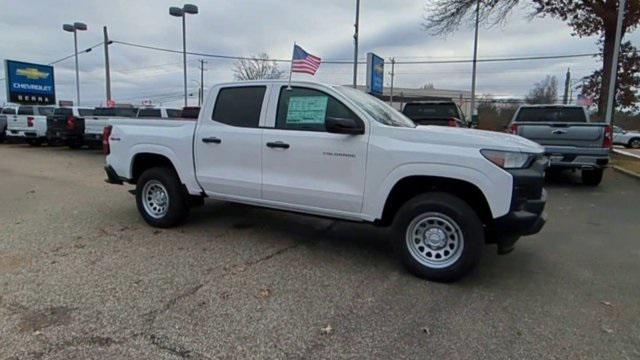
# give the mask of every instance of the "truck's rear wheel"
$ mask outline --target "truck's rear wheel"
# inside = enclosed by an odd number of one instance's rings
[[[582,170],[582,171],[581,175],[583,184],[590,186],[596,186],[600,184],[602,180],[604,170],[602,169],[592,169],[590,170]]]
[[[640,138],[634,138],[630,140],[628,146],[631,148],[636,149],[640,149]]]
[[[136,200],[138,209],[145,221],[152,226],[163,228],[173,227],[184,221],[189,212],[188,199],[188,195],[177,174],[172,168],[166,167],[160,167],[147,170],[139,177],[136,188]]]
[[[455,196],[445,193],[427,193],[416,197],[404,204],[398,212],[393,225],[394,240],[399,254],[403,263],[414,275],[431,280],[447,282],[457,280],[466,274],[476,266],[480,260],[484,243],[484,233],[481,221],[476,213],[466,202]]]
[[[41,146],[43,144],[43,140],[39,139],[29,139],[26,141],[28,145],[32,146],[37,147]]]

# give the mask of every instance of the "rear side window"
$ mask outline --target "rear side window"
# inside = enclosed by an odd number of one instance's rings
[[[18,110],[17,114],[20,115],[34,115],[33,108],[32,106],[22,106],[18,108]]]
[[[138,112],[137,117],[141,118],[152,117],[161,117],[161,110],[159,109],[140,109]]]
[[[93,116],[94,114],[94,109],[78,109],[78,111],[79,115],[84,117],[85,116]]]
[[[58,116],[72,116],[73,114],[73,112],[71,108],[56,108],[53,113],[53,115]]]
[[[96,108],[94,111],[94,116],[115,116],[115,109],[113,108]]]
[[[578,107],[522,107],[518,113],[516,120],[516,122],[576,122],[585,123],[587,120],[583,109]]]
[[[199,115],[200,107],[184,107],[180,112],[180,118],[198,119]]]
[[[339,101],[333,97],[321,91],[307,88],[294,87],[290,90],[285,87],[281,87],[276,120],[276,128],[281,129],[312,131],[326,131],[325,122],[328,117],[356,119],[355,120],[359,121],[357,117],[352,111]]]
[[[212,120],[236,127],[258,127],[264,96],[266,90],[266,86],[253,86],[251,87],[240,87],[224,88],[219,91],[212,116]]]
[[[180,118],[181,116],[181,110],[175,109],[166,109],[168,119],[169,118]]]
[[[16,113],[15,109],[13,108],[5,108],[2,110],[2,114],[6,114],[15,115]]]

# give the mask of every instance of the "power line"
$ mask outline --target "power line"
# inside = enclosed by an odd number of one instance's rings
[[[46,65],[53,65],[73,57],[75,56],[75,53],[74,53],[72,54],[71,54],[62,58],[49,63]],[[82,51],[78,52],[78,54],[88,53],[89,52],[93,49],[104,44],[105,43],[101,42],[99,43],[94,45]]]
[[[543,56],[525,56],[501,57],[478,59],[477,62],[493,62],[516,61],[559,59],[587,57],[593,57],[601,54],[599,53],[580,53],[576,54],[549,55]],[[473,59],[460,59],[458,60],[430,60],[408,61],[397,61],[394,63],[407,65],[416,64],[444,64],[467,63],[473,62]],[[159,47],[115,40],[112,41],[114,43],[151,50],[182,54],[182,51]],[[234,60],[248,60],[253,59],[252,57],[215,54],[198,52],[187,52],[187,54],[205,57]],[[327,64],[352,64],[352,61],[332,60],[323,60],[322,63]],[[282,59],[273,58],[264,60],[285,63],[290,63],[291,59]],[[358,61],[358,64],[367,64],[363,61]],[[384,64],[391,64],[388,61]]]

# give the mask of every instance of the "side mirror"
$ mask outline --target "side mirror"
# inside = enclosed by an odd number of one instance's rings
[[[325,127],[328,133],[334,133],[355,135],[359,135],[364,134],[364,128],[363,124],[354,119],[349,118],[345,118],[327,117],[325,121]]]

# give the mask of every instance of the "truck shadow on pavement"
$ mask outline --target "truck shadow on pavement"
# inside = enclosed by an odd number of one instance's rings
[[[408,282],[423,282],[427,284],[436,284],[415,277],[406,271],[395,255],[391,230],[370,225],[315,217],[301,214],[293,214],[269,209],[257,208],[240,204],[209,201],[204,206],[193,211],[184,226],[185,233],[205,231],[214,231],[229,234],[234,242],[240,252],[258,248],[265,241],[269,241],[281,247],[288,245],[304,249],[296,266],[307,267],[319,263],[331,263],[343,268],[341,271],[348,272],[366,270],[375,278],[399,277]],[[451,285],[458,287],[492,287],[503,282],[517,287],[522,283],[522,279],[540,274],[538,256],[533,250],[518,251],[517,247],[513,254],[498,257],[495,245],[485,245],[480,266],[466,277]],[[248,236],[241,232],[253,232]]]

